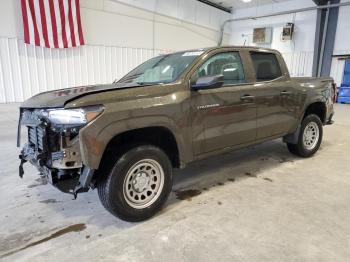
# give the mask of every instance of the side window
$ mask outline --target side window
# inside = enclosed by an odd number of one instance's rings
[[[257,81],[259,82],[272,80],[282,76],[281,69],[278,61],[275,55],[275,54],[270,53],[256,52],[251,52],[251,56],[255,70],[256,74]]]
[[[224,85],[236,84],[241,83],[245,83],[245,79],[243,67],[242,62],[240,56],[238,52],[229,52],[217,54],[208,59],[206,62],[197,69],[196,74],[199,77],[205,76],[224,75]]]

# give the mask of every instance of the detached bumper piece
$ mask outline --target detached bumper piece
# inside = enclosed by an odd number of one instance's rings
[[[89,168],[85,166],[81,168],[75,169],[60,169],[50,168],[44,165],[40,165],[40,158],[37,154],[33,153],[34,151],[29,148],[25,146],[20,156],[19,175],[22,179],[24,173],[23,168],[24,163],[29,162],[35,166],[36,166],[40,173],[40,175],[46,177],[50,183],[62,192],[70,194],[73,194],[76,199],[78,193],[86,192],[92,187],[91,182],[94,172],[94,170]],[[23,151],[27,152],[31,152],[30,154],[24,154]]]
[[[24,172],[23,166],[25,162],[26,163],[27,161],[21,157],[23,156],[21,155],[18,157],[20,158],[19,173],[19,177],[22,178],[23,178]]]

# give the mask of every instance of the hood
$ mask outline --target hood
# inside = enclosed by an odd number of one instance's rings
[[[40,93],[28,99],[21,104],[21,108],[63,108],[67,103],[84,96],[91,94],[97,93],[119,89],[124,89],[138,87],[134,84],[131,86],[127,84],[123,84],[113,83],[114,84],[96,85],[84,86],[62,89],[56,90]]]

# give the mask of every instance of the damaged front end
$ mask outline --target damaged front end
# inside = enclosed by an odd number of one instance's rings
[[[41,176],[47,177],[51,184],[63,192],[72,194],[76,197],[77,193],[88,191],[91,186],[91,181],[94,171],[83,164],[80,150],[79,131],[90,122],[99,116],[103,111],[103,106],[94,106],[90,107],[75,109],[40,109],[20,108],[20,114],[17,145],[20,146],[20,135],[22,125],[27,127],[28,140],[22,149],[19,157],[21,162],[19,168],[19,176],[22,177],[24,173],[23,166],[24,162],[29,162],[39,170]]]

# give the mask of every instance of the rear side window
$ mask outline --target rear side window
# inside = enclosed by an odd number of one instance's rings
[[[282,76],[280,65],[277,59],[275,54],[269,53],[255,52],[251,52],[251,56],[255,70],[256,74],[256,77],[258,82],[267,81],[273,80]]]

